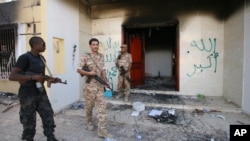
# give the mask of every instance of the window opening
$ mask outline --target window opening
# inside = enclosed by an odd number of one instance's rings
[[[17,29],[17,25],[15,24],[9,24],[7,25],[0,25],[0,80],[4,80],[8,79],[12,68],[14,65],[16,61],[15,56],[15,52]]]

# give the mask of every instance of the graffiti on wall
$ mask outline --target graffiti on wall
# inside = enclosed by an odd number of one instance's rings
[[[198,71],[202,72],[207,69],[213,69],[213,72],[216,73],[217,69],[217,65],[219,53],[216,50],[216,38],[209,38],[209,43],[205,44],[203,39],[200,40],[200,42],[193,41],[191,42],[191,46],[195,48],[199,51],[203,53],[204,52],[208,53],[207,60],[206,62],[203,62],[203,64],[194,64],[193,67],[193,72],[189,73],[187,73],[187,76],[191,77],[192,76],[198,72]]]
[[[120,43],[119,41],[115,41],[111,38],[109,38],[104,41],[106,42],[100,42],[101,45],[104,46],[104,58],[106,70],[107,77],[109,82],[110,82],[112,88],[114,89],[114,84],[116,84],[115,81],[118,74],[118,71],[115,65],[116,60],[120,50]]]

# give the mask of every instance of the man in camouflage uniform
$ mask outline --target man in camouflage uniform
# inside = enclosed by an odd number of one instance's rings
[[[44,135],[47,136],[47,141],[58,141],[54,136],[55,123],[53,118],[54,114],[49,100],[45,89],[43,85],[44,81],[56,83],[61,82],[61,78],[55,78],[45,75],[45,61],[42,55],[40,55],[40,52],[44,52],[46,47],[45,43],[43,39],[39,37],[33,37],[28,41],[31,47],[31,51],[28,52],[20,56],[12,70],[10,75],[9,80],[14,81],[19,81],[20,83],[19,93],[18,94],[20,102],[20,121],[23,125],[23,129],[22,140],[30,141],[34,141],[33,139],[35,135],[36,131],[36,112],[38,112],[42,120],[44,131]],[[41,92],[36,86],[36,82],[40,82],[41,86]]]
[[[130,53],[127,52],[127,45],[125,44],[124,43],[121,47],[121,53],[118,57],[116,63],[116,65],[119,71],[118,82],[118,95],[116,96],[116,100],[117,99],[123,96],[124,93],[125,95],[125,100],[127,103],[130,93],[130,73],[132,61],[132,57]],[[124,74],[120,74],[124,72],[122,72],[122,68],[127,72]]]
[[[112,135],[107,133],[107,113],[106,104],[104,96],[104,86],[99,82],[93,78],[89,81],[91,82],[86,82],[84,88],[84,92],[86,107],[86,114],[87,130],[93,131],[94,129],[92,116],[92,112],[95,105],[95,103],[97,107],[98,129],[98,136],[102,138],[105,138]],[[99,47],[99,43],[98,39],[94,38],[92,38],[89,42],[89,43],[92,53],[88,53],[84,55],[81,57],[79,66],[77,70],[78,73],[86,76],[86,81],[89,77],[94,76],[98,76],[107,82],[106,71],[104,65],[104,57],[102,54],[98,53]],[[83,70],[82,68],[83,66],[87,66],[90,71]]]

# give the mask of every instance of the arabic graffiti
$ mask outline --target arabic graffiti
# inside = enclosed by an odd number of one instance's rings
[[[119,41],[112,41],[112,38],[108,38],[106,41],[106,45],[107,45],[105,48],[105,60],[103,61],[108,62],[114,63],[115,62],[119,52],[119,48],[120,44]]]
[[[187,73],[187,76],[191,77],[192,76],[195,74],[196,74],[197,70],[200,70],[202,72],[206,69],[213,68],[213,72],[216,73],[217,69],[217,65],[219,53],[216,50],[216,38],[211,39],[210,37],[209,39],[210,47],[205,44],[203,39],[200,40],[201,44],[202,45],[197,45],[199,44],[195,41],[192,41],[191,46],[196,48],[200,51],[202,52],[206,52],[210,54],[207,56],[208,64],[209,65],[205,65],[199,64],[200,65],[194,64],[194,71],[191,73]],[[213,63],[214,61],[214,65]]]
[[[104,59],[106,68],[106,72],[109,83],[110,81],[111,88],[115,89],[114,88],[114,84],[116,84],[117,79],[116,79],[118,72],[117,68],[116,68],[115,64],[118,54],[120,50],[120,43],[119,41],[115,41],[111,38],[110,38],[106,39],[106,40],[103,45],[105,46],[104,53],[105,54]]]
[[[114,79],[117,75],[118,72],[116,71],[118,71],[116,67],[112,67],[111,69],[107,69],[107,76],[109,83],[110,81],[111,87],[112,88],[114,88]]]

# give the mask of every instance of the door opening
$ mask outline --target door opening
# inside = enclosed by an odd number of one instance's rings
[[[178,32],[178,25],[174,25],[172,26],[146,27],[140,28],[126,28],[126,26],[123,27],[123,34],[124,32],[123,41],[124,43],[128,44],[128,49],[132,56],[133,61],[132,65],[131,74],[131,87],[139,89],[161,90],[174,91],[179,91],[179,76],[178,62],[179,58],[178,51],[178,39],[179,41]]]

